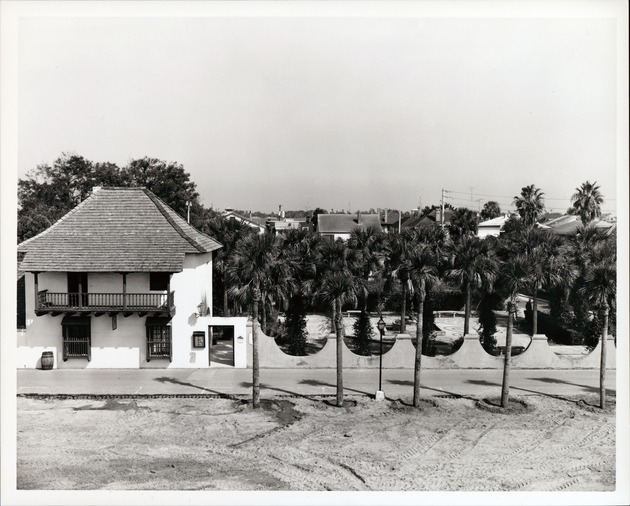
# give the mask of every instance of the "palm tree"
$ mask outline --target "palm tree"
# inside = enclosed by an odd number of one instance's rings
[[[322,241],[319,246],[315,257],[316,261],[316,276],[315,283],[320,287],[322,286],[328,273],[337,270],[343,272],[353,273],[357,271],[357,252],[349,248],[347,244],[341,239],[333,241]],[[332,326],[331,331],[336,333],[336,325],[337,307],[334,300],[329,300],[332,311]]]
[[[335,318],[334,316],[336,339],[336,356],[337,378],[336,405],[340,407],[343,406],[343,339],[344,332],[342,320],[342,307],[344,303],[351,302],[356,304],[358,294],[362,291],[361,286],[362,280],[355,278],[348,269],[337,269],[331,266],[330,270],[326,274],[324,278],[323,283],[318,293],[320,298],[324,301],[335,304]]]
[[[597,182],[591,183],[587,180],[578,188],[571,198],[572,202],[572,206],[569,211],[572,214],[579,215],[583,225],[585,226],[595,219],[601,217],[601,205],[604,201],[603,196],[600,191],[600,187],[597,186]]]
[[[487,201],[484,205],[481,211],[480,216],[482,220],[489,220],[501,216],[502,212],[499,203],[495,201]]]
[[[530,276],[529,263],[524,255],[519,254],[510,257],[501,264],[499,275],[498,286],[507,293],[508,299],[507,303],[508,317],[508,322],[506,340],[503,379],[501,397],[501,406],[505,408],[508,404],[509,396],[512,344],[512,339],[514,318],[516,311],[516,298],[518,293],[531,282]]]
[[[616,264],[614,258],[594,264],[588,266],[584,281],[584,286],[578,291],[581,295],[585,296],[593,307],[599,310],[603,320],[601,335],[600,385],[600,407],[604,410],[606,403],[605,378],[606,372],[606,345],[608,325],[609,310],[616,296]]]
[[[485,285],[492,285],[496,276],[497,262],[493,249],[489,247],[489,243],[475,236],[465,236],[457,243],[451,243],[450,250],[450,257],[451,267],[447,272],[447,276],[457,282],[463,287],[465,295],[465,306],[464,335],[468,335],[471,309],[471,301],[472,291]]]
[[[233,255],[229,258],[226,270],[227,278],[233,285],[232,292],[242,300],[251,301],[252,326],[253,358],[252,363],[253,373],[253,407],[258,408],[260,401],[259,358],[258,339],[258,307],[262,298],[262,287],[268,286],[272,268],[276,260],[278,249],[276,238],[273,234],[267,233],[247,236],[241,239],[235,246]]]
[[[478,230],[478,219],[475,212],[466,208],[460,207],[453,212],[448,226],[450,236],[455,241],[457,241],[465,235],[476,235]]]
[[[428,291],[440,281],[437,275],[437,259],[434,253],[427,244],[419,244],[411,250],[408,260],[408,269],[410,273],[411,286],[415,295],[417,310],[416,349],[414,367],[414,407],[419,407],[420,399],[420,381],[421,361],[423,345],[423,324],[424,304]]]
[[[563,240],[560,236],[543,229],[528,228],[521,230],[516,241],[516,246],[526,257],[530,265],[530,276],[531,284],[529,288],[531,292],[533,302],[532,315],[532,336],[538,333],[538,291],[544,288],[552,288],[561,284],[566,285],[572,283],[575,278],[575,271],[572,266],[567,260],[567,249]]]
[[[544,209],[544,203],[543,192],[532,184],[522,188],[520,196],[514,196],[514,204],[524,224],[531,227],[535,224],[538,217]]]
[[[234,219],[227,219],[215,212],[215,215],[202,227],[202,231],[207,232],[219,239],[223,246],[218,252],[217,256],[214,262],[214,268],[221,278],[223,287],[223,316],[228,317],[230,316],[228,297],[229,286],[226,280],[226,273],[227,265],[236,245],[242,237],[253,234],[252,228],[244,223]]]
[[[384,268],[388,281],[388,286],[395,281],[400,282],[402,294],[400,317],[401,322],[400,327],[400,333],[405,333],[406,329],[406,305],[407,293],[409,286],[409,272],[407,260],[414,244],[416,240],[413,231],[406,229],[401,233],[392,233],[388,235],[385,247],[385,261]]]

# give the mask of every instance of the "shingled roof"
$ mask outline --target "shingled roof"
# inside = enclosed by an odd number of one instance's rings
[[[382,232],[380,220],[378,215],[374,214],[361,214],[358,222],[355,215],[349,214],[318,214],[318,232],[330,234],[335,233],[340,234],[349,233],[360,224],[365,227],[373,227]]]
[[[96,188],[92,195],[42,233],[18,245],[18,252],[26,253],[20,265],[21,271],[90,272],[181,272],[185,253],[207,253],[223,247],[217,241],[195,229],[150,191],[144,188],[113,187],[109,188]]]

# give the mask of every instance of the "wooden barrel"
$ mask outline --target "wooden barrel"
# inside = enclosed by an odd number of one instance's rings
[[[41,361],[41,365],[43,370],[49,370],[53,369],[54,358],[53,357],[53,352],[49,351],[46,351],[42,353]]]

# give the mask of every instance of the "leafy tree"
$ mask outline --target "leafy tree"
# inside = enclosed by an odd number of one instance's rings
[[[535,224],[538,217],[544,209],[544,193],[533,185],[529,185],[522,188],[520,196],[514,196],[514,204],[525,226],[531,227]]]
[[[580,294],[585,296],[592,306],[594,308],[600,312],[602,318],[601,337],[600,384],[600,406],[603,410],[606,405],[606,392],[605,388],[606,366],[606,345],[608,325],[609,310],[616,296],[616,266],[615,259],[608,259],[596,264],[589,265],[586,272],[584,285],[580,290]]]
[[[501,216],[502,212],[499,203],[495,201],[489,201],[484,204],[480,214],[482,220],[485,221]]]
[[[465,236],[473,236],[477,234],[478,228],[478,219],[475,212],[466,208],[459,207],[453,212],[448,227],[451,238],[456,242]]]
[[[132,161],[127,167],[121,168],[111,163],[94,163],[79,155],[64,153],[51,164],[41,164],[27,174],[25,178],[18,180],[18,243],[36,235],[46,229],[88,197],[95,186],[145,186],[182,216],[186,216],[186,201],[196,202],[198,196],[195,190],[196,186],[181,165],[148,158]]]
[[[572,206],[569,210],[569,214],[574,214],[579,216],[583,225],[585,226],[595,219],[601,217],[601,205],[604,201],[603,196],[600,191],[600,188],[597,184],[597,182],[591,183],[587,180],[578,188],[571,198],[572,202]]]
[[[492,286],[495,280],[497,271],[497,261],[494,251],[489,247],[489,243],[475,236],[464,236],[460,242],[451,244],[450,253],[451,268],[447,271],[447,276],[458,283],[462,287],[466,297],[465,302],[464,336],[469,334],[469,324],[471,309],[471,297],[474,289]]]
[[[320,214],[327,214],[327,211],[319,207],[317,207],[312,213],[310,220],[313,226],[313,230],[317,233],[318,225],[318,220],[317,216]]]
[[[196,190],[196,184],[190,181],[190,176],[184,169],[183,165],[173,162],[167,162],[153,158],[145,157],[140,159],[132,160],[124,169],[130,179],[130,185],[146,187],[160,198],[181,216],[186,216],[187,212],[186,202],[194,202],[199,196]]]
[[[417,309],[416,348],[414,366],[414,407],[419,407],[420,403],[420,383],[421,361],[424,337],[423,329],[424,309],[424,304],[427,294],[431,288],[439,283],[437,264],[438,260],[435,254],[428,245],[421,243],[412,248],[409,253],[407,261],[411,287],[415,296]]]
[[[516,298],[518,293],[531,282],[530,278],[529,263],[526,257],[520,254],[515,254],[500,264],[500,268],[497,286],[504,290],[507,295],[508,324],[507,328],[503,378],[501,396],[501,406],[505,408],[508,405],[509,395],[513,330],[514,320],[516,312]]]

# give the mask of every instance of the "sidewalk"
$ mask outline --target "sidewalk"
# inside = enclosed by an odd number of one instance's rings
[[[252,369],[226,369],[145,369],[31,370],[21,369],[17,371],[17,394],[78,395],[188,395],[192,394],[215,395],[251,395]],[[511,395],[528,395],[537,394],[559,396],[597,395],[599,391],[599,370],[511,370]],[[481,397],[500,395],[502,370],[452,369],[422,371],[422,395],[456,395]],[[260,369],[261,397],[284,395],[296,396],[333,395],[336,391],[336,371],[332,369]],[[378,369],[349,369],[344,371],[344,390],[346,395],[373,395],[378,388]],[[383,373],[382,388],[388,398],[411,397],[413,390],[413,370],[385,369]],[[610,369],[607,373],[607,386],[610,393],[616,393],[616,371]]]

